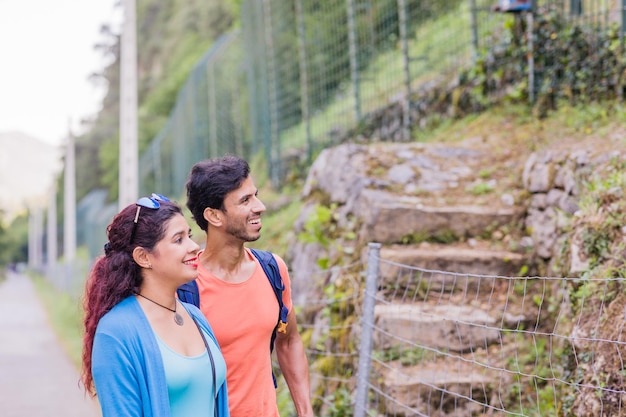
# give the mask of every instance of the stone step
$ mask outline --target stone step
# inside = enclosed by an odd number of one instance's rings
[[[393,363],[381,370],[382,390],[386,395],[382,399],[379,412],[383,415],[391,415],[400,417],[420,415],[437,416],[472,416],[484,409],[484,404],[488,404],[497,386],[495,377],[486,373],[484,368],[478,367],[469,362],[452,357],[443,361],[403,367],[400,363]]]
[[[446,351],[463,352],[472,352],[478,349],[487,349],[490,345],[501,341],[500,333],[501,327],[513,329],[526,318],[505,311],[493,314],[475,306],[447,304],[433,305],[426,303],[415,303],[413,304],[379,304],[375,306],[375,324],[378,330],[374,334],[374,348],[380,350],[395,348],[408,343]]]
[[[488,289],[492,287],[497,276],[519,276],[525,266],[529,266],[528,270],[532,270],[530,263],[532,259],[527,255],[500,249],[494,249],[486,242],[476,241],[472,247],[466,243],[442,244],[423,243],[418,245],[393,245],[383,246],[380,252],[379,287],[415,289],[420,286],[433,290],[441,289],[463,291],[470,289],[474,290],[480,286]],[[409,269],[405,265],[411,266],[418,269]]]
[[[363,190],[361,197],[353,212],[357,213],[363,224],[360,234],[365,240],[383,243],[403,243],[421,241],[433,236],[448,241],[481,236],[502,226],[518,227],[524,212],[523,208],[511,206],[504,206],[499,202],[486,205],[464,205],[434,206],[424,205],[419,198],[396,196],[390,198],[390,194],[373,190]]]

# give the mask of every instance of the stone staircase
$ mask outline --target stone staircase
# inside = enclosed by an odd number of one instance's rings
[[[531,321],[536,312],[516,305],[509,305],[507,282],[497,278],[519,276],[522,271],[532,271],[533,257],[522,250],[514,251],[503,248],[500,241],[492,242],[481,238],[497,230],[517,228],[521,213],[517,209],[504,210],[487,207],[436,207],[425,210],[417,205],[412,212],[406,206],[399,209],[390,207],[381,209],[386,217],[404,220],[393,227],[384,227],[380,215],[376,220],[377,226],[368,229],[368,240],[381,242],[379,273],[379,297],[387,302],[375,306],[375,322],[380,331],[375,332],[374,351],[399,351],[400,357],[418,345],[431,352],[416,363],[401,364],[397,362],[378,369],[383,391],[392,398],[379,406],[384,415],[402,416],[417,415],[440,416],[475,415],[481,411],[479,404],[489,404],[501,382],[501,373],[485,371],[502,367],[501,360],[509,342],[500,330],[513,330]],[[462,239],[448,243],[397,244],[409,230],[425,238],[436,238],[438,231],[448,230]]]
[[[563,178],[574,178],[576,169],[587,166],[590,153],[581,148],[570,154],[567,150],[541,155],[516,152],[482,139],[472,138],[452,145],[414,143],[357,145],[347,144],[323,151],[311,168],[302,196],[306,203],[296,227],[301,232],[305,221],[315,204],[335,205],[334,228],[358,236],[357,240],[337,236],[337,246],[351,248],[361,262],[367,263],[367,242],[381,242],[378,298],[385,301],[376,303],[375,320],[380,330],[374,337],[374,351],[391,353],[387,365],[376,368],[386,399],[377,405],[383,415],[405,416],[414,415],[440,416],[493,414],[486,404],[496,404],[513,377],[505,371],[505,362],[516,355],[514,331],[538,324],[540,309],[528,294],[546,294],[545,281],[510,277],[534,276],[538,251],[544,260],[550,256],[558,236],[558,212],[573,213],[576,209],[576,186]],[[317,258],[344,256],[349,250],[336,254],[318,245],[295,243],[290,256],[293,270],[315,271]],[[311,297],[320,283],[310,283],[309,276],[300,279],[293,273],[294,292],[305,299]]]

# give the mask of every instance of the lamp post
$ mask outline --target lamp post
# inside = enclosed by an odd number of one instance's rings
[[[135,0],[124,0],[124,14],[123,29],[121,38],[120,75],[120,110],[119,177],[119,197],[118,202],[120,210],[124,207],[136,201],[138,197],[138,159],[137,84],[137,57],[136,34],[136,5]]]

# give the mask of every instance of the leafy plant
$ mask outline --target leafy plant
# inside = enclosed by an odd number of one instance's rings
[[[504,26],[505,33],[497,33],[501,45],[482,51],[474,66],[461,74],[461,80],[477,86],[472,90],[473,99],[485,104],[485,97],[495,94],[505,85],[512,86],[508,93],[508,99],[514,102],[534,97],[534,114],[544,118],[549,111],[555,110],[560,100],[566,100],[572,105],[620,97],[624,86],[622,72],[626,62],[617,25],[605,27],[595,23],[567,20],[567,16],[556,5],[537,6],[534,15],[532,31],[533,51],[529,50],[527,20],[518,15],[511,16]],[[530,68],[528,58],[532,53],[534,85],[528,85],[528,75]],[[607,118],[608,114],[600,112],[588,118],[597,121]]]
[[[474,196],[483,195],[483,194],[487,194],[493,191],[494,187],[492,183],[490,182],[479,182],[470,187],[470,191]]]
[[[317,205],[305,221],[304,229],[298,236],[299,240],[308,243],[316,243],[325,248],[329,247],[332,240],[335,237],[338,230],[334,213],[337,207],[336,202],[330,205],[332,206]]]
[[[409,349],[402,349],[401,346],[395,346],[389,349],[373,351],[373,356],[380,361],[387,362],[399,360],[402,365],[407,366],[415,365],[419,363],[424,359],[427,352],[424,348],[418,347],[413,347]]]

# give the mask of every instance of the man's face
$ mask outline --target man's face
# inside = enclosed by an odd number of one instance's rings
[[[232,236],[247,242],[257,241],[260,237],[261,223],[261,214],[267,209],[258,197],[258,191],[253,182],[252,178],[249,175],[242,183],[238,189],[234,190],[227,194],[224,200],[225,227],[226,232]]]

